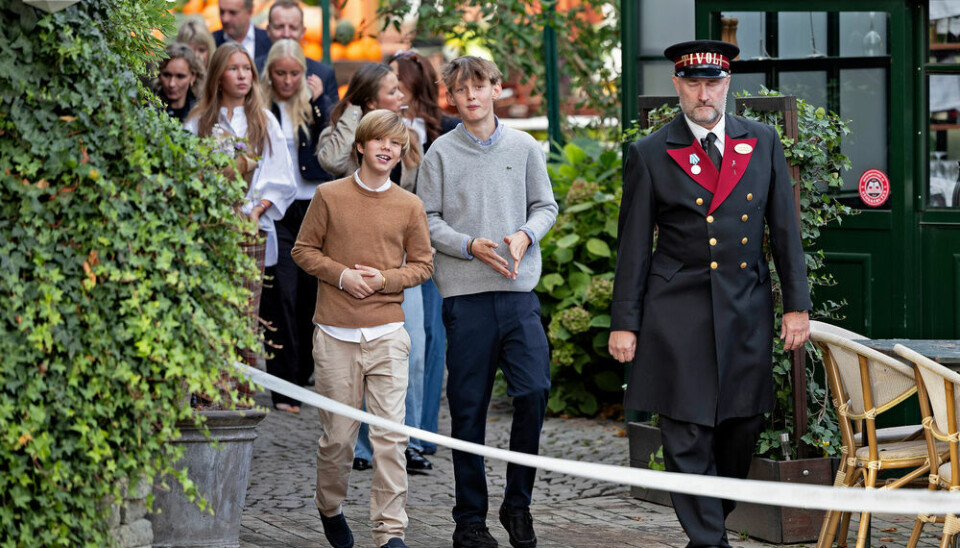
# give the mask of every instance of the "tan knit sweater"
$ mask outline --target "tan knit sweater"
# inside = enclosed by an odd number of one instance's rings
[[[303,221],[292,255],[298,265],[319,280],[314,323],[350,328],[371,327],[404,320],[401,304],[404,289],[418,285],[431,277],[433,267],[432,252],[424,207],[419,198],[395,185],[383,192],[368,191],[360,187],[351,176],[318,186]],[[339,288],[341,272],[358,264],[372,267],[381,271],[386,281],[386,288],[364,299],[357,299]]]

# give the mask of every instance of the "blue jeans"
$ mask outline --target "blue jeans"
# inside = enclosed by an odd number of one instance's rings
[[[446,335],[442,319],[442,298],[431,278],[421,285],[423,301],[424,317],[424,327],[426,339],[423,392],[421,422],[421,429],[434,433],[438,432],[438,418],[443,386],[443,379],[445,367]],[[424,449],[436,449],[436,445],[428,442],[421,442]]]
[[[409,370],[407,390],[405,400],[405,416],[404,425],[420,429],[420,410],[422,406],[423,391],[425,338],[423,314],[423,301],[421,295],[421,286],[405,289],[402,306],[405,318],[404,327],[409,335],[411,342],[409,358]],[[354,452],[355,458],[361,458],[372,461],[372,452],[368,436],[368,424],[362,423]],[[419,439],[410,438],[408,447],[418,451],[422,450]]]

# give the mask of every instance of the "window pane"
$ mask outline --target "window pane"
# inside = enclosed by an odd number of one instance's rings
[[[742,94],[745,90],[750,96],[755,96],[759,95],[760,88],[765,85],[765,75],[762,73],[751,73],[739,74],[735,73],[731,75],[731,80],[727,102],[727,111],[734,112],[735,98],[737,94]]]
[[[782,59],[793,58],[802,58],[814,56],[827,55],[827,15],[823,12],[782,12],[778,14],[779,36],[779,49],[777,57]]]
[[[885,12],[841,12],[840,17],[840,34],[841,38],[840,51],[840,56],[876,56],[888,54],[887,23],[889,14]]]
[[[673,0],[667,3],[660,0],[640,0],[640,56],[659,56],[669,46],[675,43],[696,39],[695,32],[695,5],[694,0]]]
[[[842,152],[850,158],[852,168],[844,174],[844,190],[856,196],[860,175],[868,169],[879,169],[888,174],[888,97],[886,69],[850,69],[840,71],[840,85],[841,119],[850,120],[851,133],[843,137]],[[905,188],[901,185],[891,190],[895,192],[902,192]],[[882,207],[889,208],[889,201]]]
[[[674,71],[674,65],[665,59],[662,61],[645,61],[641,63],[641,78],[642,83],[641,95],[652,95],[675,96],[677,95],[671,79]]]
[[[815,106],[827,108],[827,73],[820,71],[805,71],[803,72],[784,72],[780,74],[779,85],[779,91],[784,95],[794,95]]]
[[[930,62],[939,63],[960,63],[960,0],[929,0],[929,24]]]
[[[765,12],[722,12],[722,18],[736,19],[735,43],[740,47],[739,59],[743,60],[760,58],[762,49],[767,50],[766,44],[760,44],[766,33],[765,18]]]
[[[929,102],[931,114],[930,133],[930,153],[928,207],[960,207],[960,164],[960,112],[960,75],[931,75],[929,79]]]

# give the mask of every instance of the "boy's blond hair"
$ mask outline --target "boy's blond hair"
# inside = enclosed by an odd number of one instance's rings
[[[447,88],[448,92],[452,93],[457,83],[473,78],[474,82],[487,80],[493,85],[502,82],[503,75],[495,63],[475,56],[462,56],[448,63],[442,70],[441,79]]]
[[[395,139],[402,144],[401,155],[406,165],[418,165],[420,160],[420,150],[419,143],[412,138],[416,135],[411,129],[407,127],[400,115],[392,111],[384,109],[378,109],[369,112],[362,117],[355,134],[355,144],[364,144],[373,139],[382,138]],[[358,158],[358,165],[360,155],[354,146],[354,153]]]

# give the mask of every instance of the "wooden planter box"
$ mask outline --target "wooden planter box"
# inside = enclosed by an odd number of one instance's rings
[[[768,542],[785,544],[814,541],[818,538],[824,511],[763,505],[739,502],[736,508],[727,519],[727,529],[737,532],[744,532],[751,536]],[[755,457],[748,474],[749,479],[825,485],[832,485],[839,460],[835,458],[822,458],[781,461]],[[659,428],[645,423],[628,423],[628,430],[631,467],[648,468],[651,455],[657,451],[661,444]],[[668,492],[633,487],[630,494],[636,498],[663,505],[672,506]]]

